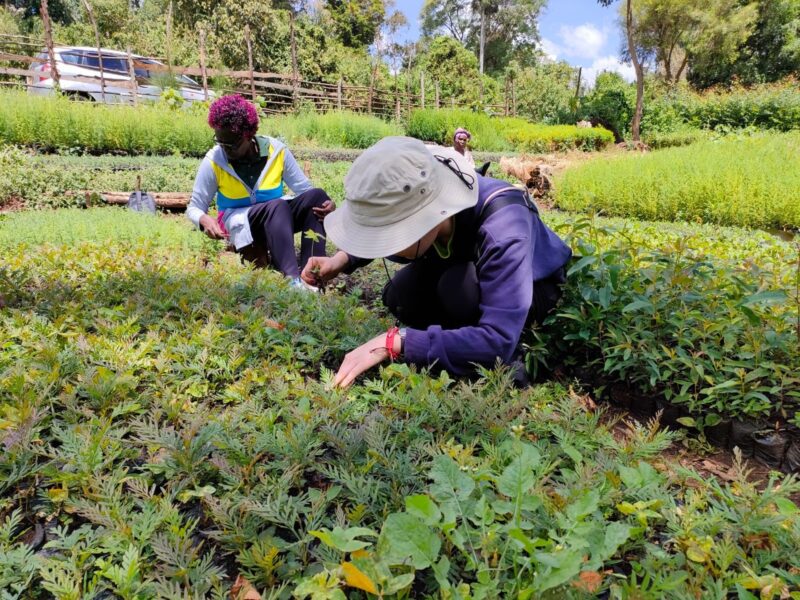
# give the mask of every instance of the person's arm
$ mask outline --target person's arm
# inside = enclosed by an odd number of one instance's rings
[[[193,187],[190,201],[186,211],[186,216],[195,226],[204,231],[213,231],[214,226],[210,223],[212,223],[218,227],[217,222],[207,214],[211,203],[218,188],[217,180],[210,163],[209,159],[204,158],[198,170]]]
[[[407,328],[403,356],[406,361],[425,366],[435,363],[453,374],[465,374],[474,370],[474,364],[492,366],[498,358],[507,364],[513,356],[533,300],[532,268],[533,240],[530,211],[522,206],[512,205],[497,211],[485,221],[479,234],[480,250],[476,265],[480,289],[480,317],[478,325],[447,330],[435,325],[425,330]]]
[[[296,196],[304,192],[309,190],[313,187],[310,181],[306,176],[287,146],[283,148],[284,158],[283,181],[292,191]]]

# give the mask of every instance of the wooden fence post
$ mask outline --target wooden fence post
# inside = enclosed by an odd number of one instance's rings
[[[295,17],[294,12],[291,7],[289,10],[290,28],[290,44],[292,68],[292,99],[293,107],[296,109],[298,105],[299,98],[298,94],[299,76],[296,45],[295,32],[294,26],[295,22]]]
[[[45,41],[48,51],[50,66],[50,73],[54,83],[54,88],[57,92],[60,91],[60,79],[56,63],[56,59],[52,35],[52,25],[50,20],[47,0],[41,0],[41,7],[40,11],[43,22],[45,34]]]
[[[205,44],[206,34],[205,27],[201,27],[199,31],[199,40],[200,64],[202,83],[204,95],[204,100],[208,101],[208,86],[206,64],[206,53]]]
[[[101,97],[103,102],[106,103],[105,82],[103,60],[99,31],[92,8],[88,0],[83,0],[89,19],[94,31],[95,38],[98,55],[100,77],[101,89]]]
[[[130,46],[127,46],[127,58],[132,98],[133,104],[135,107],[138,103],[138,89],[135,72],[135,69]]]
[[[340,78],[338,82],[337,89],[337,106],[339,111],[343,110],[342,109],[342,102],[343,82],[341,78]]]
[[[172,76],[172,28],[173,6],[172,0],[170,0],[166,17],[166,48],[168,72]]]
[[[371,69],[367,105],[368,114],[372,114],[373,110],[373,101],[374,81],[377,68],[377,65]]]
[[[256,97],[254,74],[253,61],[251,37],[249,24],[246,24],[244,30],[248,55],[248,64],[251,92],[251,98],[255,103]]]
[[[425,107],[425,80],[424,71],[420,73],[420,92],[421,108],[424,109]]]

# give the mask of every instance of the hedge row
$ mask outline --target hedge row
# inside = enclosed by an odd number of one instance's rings
[[[800,228],[800,133],[787,133],[730,137],[716,141],[701,142],[688,147],[667,149],[643,155],[634,154],[588,161],[567,170],[556,181],[556,206],[566,210],[589,212],[600,211],[607,215],[650,220],[677,221],[683,220],[749,227],[774,228]]]
[[[473,135],[469,146],[480,151],[513,151],[542,152],[575,149],[588,151],[601,149],[614,141],[612,133],[600,127],[584,129],[569,125],[549,125],[532,124],[518,118],[502,117],[491,117],[483,113],[472,112],[467,110],[442,110],[426,109],[413,111],[410,117],[407,130],[409,135],[420,139],[445,145],[451,144],[454,131],[459,127],[466,127]]]
[[[71,101],[65,98],[43,98],[15,91],[0,91],[0,142],[30,146],[50,150],[96,153],[203,156],[211,146],[213,134],[206,122],[206,105],[199,103],[187,108],[174,108],[164,105],[144,105],[137,108]],[[262,119],[260,132],[281,138],[291,144],[363,149],[387,135],[403,134],[401,127],[367,115],[343,112],[326,114],[306,113]]]

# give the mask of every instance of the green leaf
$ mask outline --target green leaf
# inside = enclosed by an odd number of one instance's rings
[[[387,518],[382,527],[379,540],[379,554],[390,564],[397,565],[410,563],[416,569],[425,569],[434,564],[438,556],[441,545],[441,541],[437,535],[416,516],[408,513],[393,513]]]
[[[747,297],[742,301],[742,305],[746,306],[754,304],[776,304],[784,302],[787,300],[787,296],[785,292],[777,290],[770,291],[764,291],[753,294]]]
[[[776,498],[775,503],[780,513],[785,516],[791,516],[797,514],[800,510],[792,501],[786,498]]]
[[[693,428],[697,427],[696,421],[691,417],[682,417],[675,419],[678,423],[687,427]]]
[[[434,461],[430,476],[433,481],[430,487],[430,492],[434,499],[440,503],[461,502],[467,499],[475,488],[475,483],[471,477],[461,471],[457,463],[447,456],[440,454]]]
[[[614,555],[621,545],[625,543],[630,538],[633,527],[627,524],[619,522],[612,522],[606,529],[601,556],[601,560],[605,562]]]
[[[371,529],[360,527],[349,528],[345,530],[337,526],[331,531],[326,528],[309,531],[309,534],[319,539],[325,544],[342,552],[352,552],[372,545],[372,542],[355,539],[364,536],[372,537],[376,536],[375,532]]]
[[[577,575],[580,571],[583,561],[583,551],[569,549],[550,554],[536,553],[536,560],[541,563],[551,568],[545,568],[539,569],[539,575],[534,581],[534,586],[539,593],[562,585]]]
[[[651,302],[644,300],[636,300],[629,303],[622,309],[622,313],[626,313],[636,311],[641,309],[645,309],[651,312],[653,311],[653,305]]]
[[[599,505],[600,495],[598,490],[593,489],[580,496],[577,500],[566,507],[566,514],[569,519],[574,521],[582,519],[596,511]]]
[[[498,479],[497,483],[498,489],[501,493],[516,501],[521,500],[528,490],[535,484],[536,480],[534,470],[538,465],[540,461],[540,453],[532,446],[525,444],[520,455],[513,460],[504,470]]]
[[[567,272],[567,276],[570,276],[575,273],[581,270],[586,266],[594,264],[597,260],[597,256],[593,255],[588,255],[590,256],[585,256],[576,262]]]
[[[425,524],[433,526],[437,524],[441,517],[441,512],[435,502],[426,495],[414,495],[406,498],[405,503],[407,512],[420,518]]]

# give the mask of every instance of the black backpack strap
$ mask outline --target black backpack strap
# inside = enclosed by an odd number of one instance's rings
[[[478,215],[481,222],[502,208],[512,205],[517,205],[524,206],[536,214],[539,214],[538,209],[529,194],[527,190],[521,190],[513,185],[496,190],[487,197],[479,211]],[[500,197],[508,191],[519,192],[523,194],[511,194]]]

